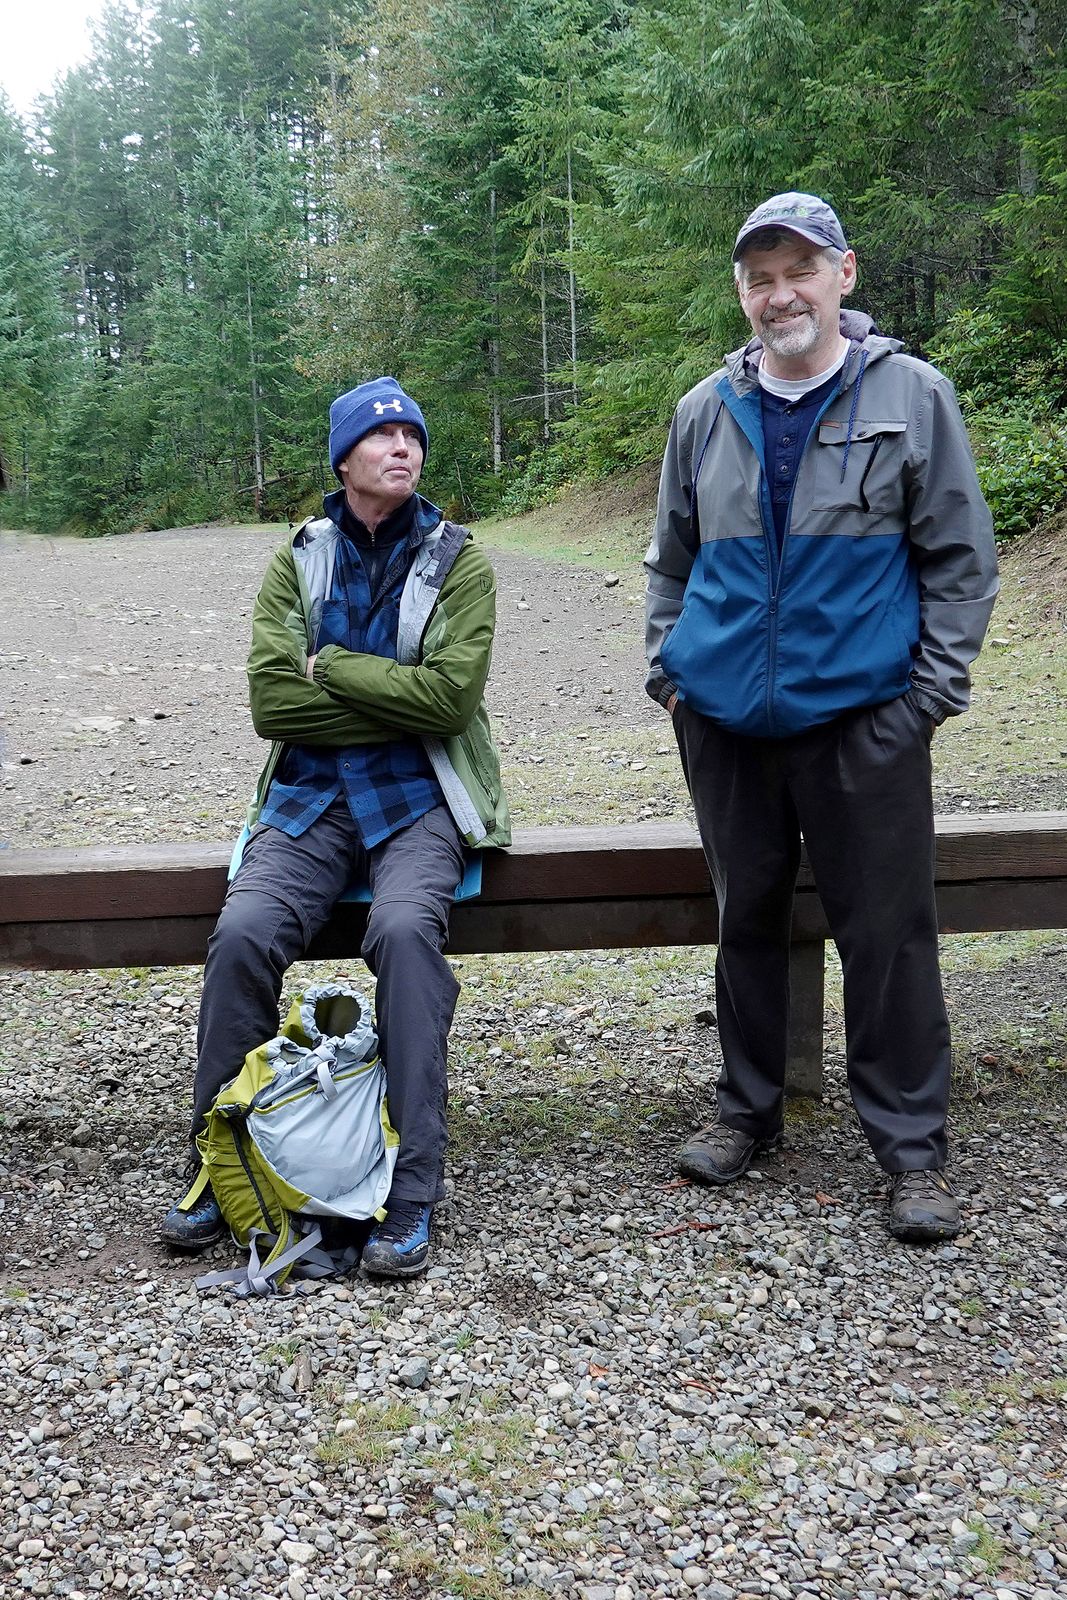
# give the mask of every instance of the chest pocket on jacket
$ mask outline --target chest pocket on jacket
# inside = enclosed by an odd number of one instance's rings
[[[815,447],[815,481],[811,505],[813,510],[854,509],[862,513],[882,515],[903,514],[905,507],[903,476],[904,433],[907,427],[907,419],[868,419],[856,418],[846,460],[847,420],[820,422]]]

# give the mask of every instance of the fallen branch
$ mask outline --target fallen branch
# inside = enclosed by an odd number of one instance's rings
[[[651,1238],[656,1239],[669,1237],[681,1234],[687,1231],[713,1231],[722,1225],[716,1222],[705,1222],[694,1219],[690,1219],[664,1230],[651,1234]]]

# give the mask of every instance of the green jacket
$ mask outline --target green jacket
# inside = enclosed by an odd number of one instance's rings
[[[413,734],[420,735],[462,838],[472,848],[510,844],[510,820],[483,698],[495,626],[495,578],[488,560],[465,529],[441,520],[420,496],[419,521],[422,536],[400,597],[397,661],[328,644],[317,654],[311,682],[305,675],[308,657],[313,653],[323,603],[330,593],[340,532],[329,518],[308,519],[272,558],[254,607],[251,651],[247,666],[253,723],[257,733],[273,743],[247,816],[252,827],[287,743],[332,747],[381,742]]]

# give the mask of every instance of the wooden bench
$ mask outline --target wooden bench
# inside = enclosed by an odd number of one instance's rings
[[[454,910],[449,950],[454,954],[548,951],[714,944],[718,922],[706,865],[695,832],[685,824],[642,823],[609,827],[547,827],[518,831],[512,850],[487,857],[483,895]],[[0,850],[0,968],[70,969],[202,963],[225,890],[229,845],[194,843],[76,849]],[[940,926],[943,933],[1067,928],[1067,812],[942,816],[937,821],[936,883]],[[821,1091],[826,920],[806,865],[796,893],[791,957],[793,1008],[788,1088],[795,1093],[817,1094]],[[351,957],[359,952],[367,907],[344,903],[308,952],[314,958]]]

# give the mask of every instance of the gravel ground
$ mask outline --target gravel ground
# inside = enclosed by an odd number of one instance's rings
[[[844,1097],[836,987],[830,983],[827,1101],[792,1107],[786,1149],[723,1195],[672,1182],[671,1149],[707,1111],[717,1054],[706,951],[464,961],[453,1054],[453,1156],[431,1273],[407,1288],[348,1282],[252,1305],[196,1293],[193,1267],[152,1242],[157,1217],[173,1197],[194,1047],[197,970],[0,976],[2,1106],[0,1300],[0,1594],[309,1600],[396,1594],[488,1600],[525,1590],[602,1600],[769,1595],[785,1600],[881,1600],[890,1594],[1059,1600],[1067,1590],[1067,1111],[1063,1003],[1064,935],[946,941],[946,981],[957,1038],[956,1171],[968,1227],[954,1244],[917,1252],[886,1240],[881,1184]],[[246,721],[239,638],[272,533],[198,530],[89,545],[0,538],[0,631],[7,723],[3,834],[17,844],[226,836],[251,782],[259,753]],[[499,559],[502,623],[491,702],[516,767],[563,728],[652,768],[663,725],[641,695],[632,584],[507,554]],[[1061,803],[1046,768],[1016,774],[1047,804]]]
[[[265,564],[282,537],[278,530],[209,528],[138,534],[107,541],[51,540],[0,533],[0,694],[5,740],[0,837],[20,844],[130,841],[230,836],[254,783],[265,749],[249,723],[244,669],[252,604]],[[519,746],[524,763],[571,730],[662,736],[665,719],[644,693],[639,620],[631,583],[607,585],[603,572],[569,568],[563,584],[546,584],[542,563],[521,554],[497,555],[499,624],[489,701],[506,753]]]

